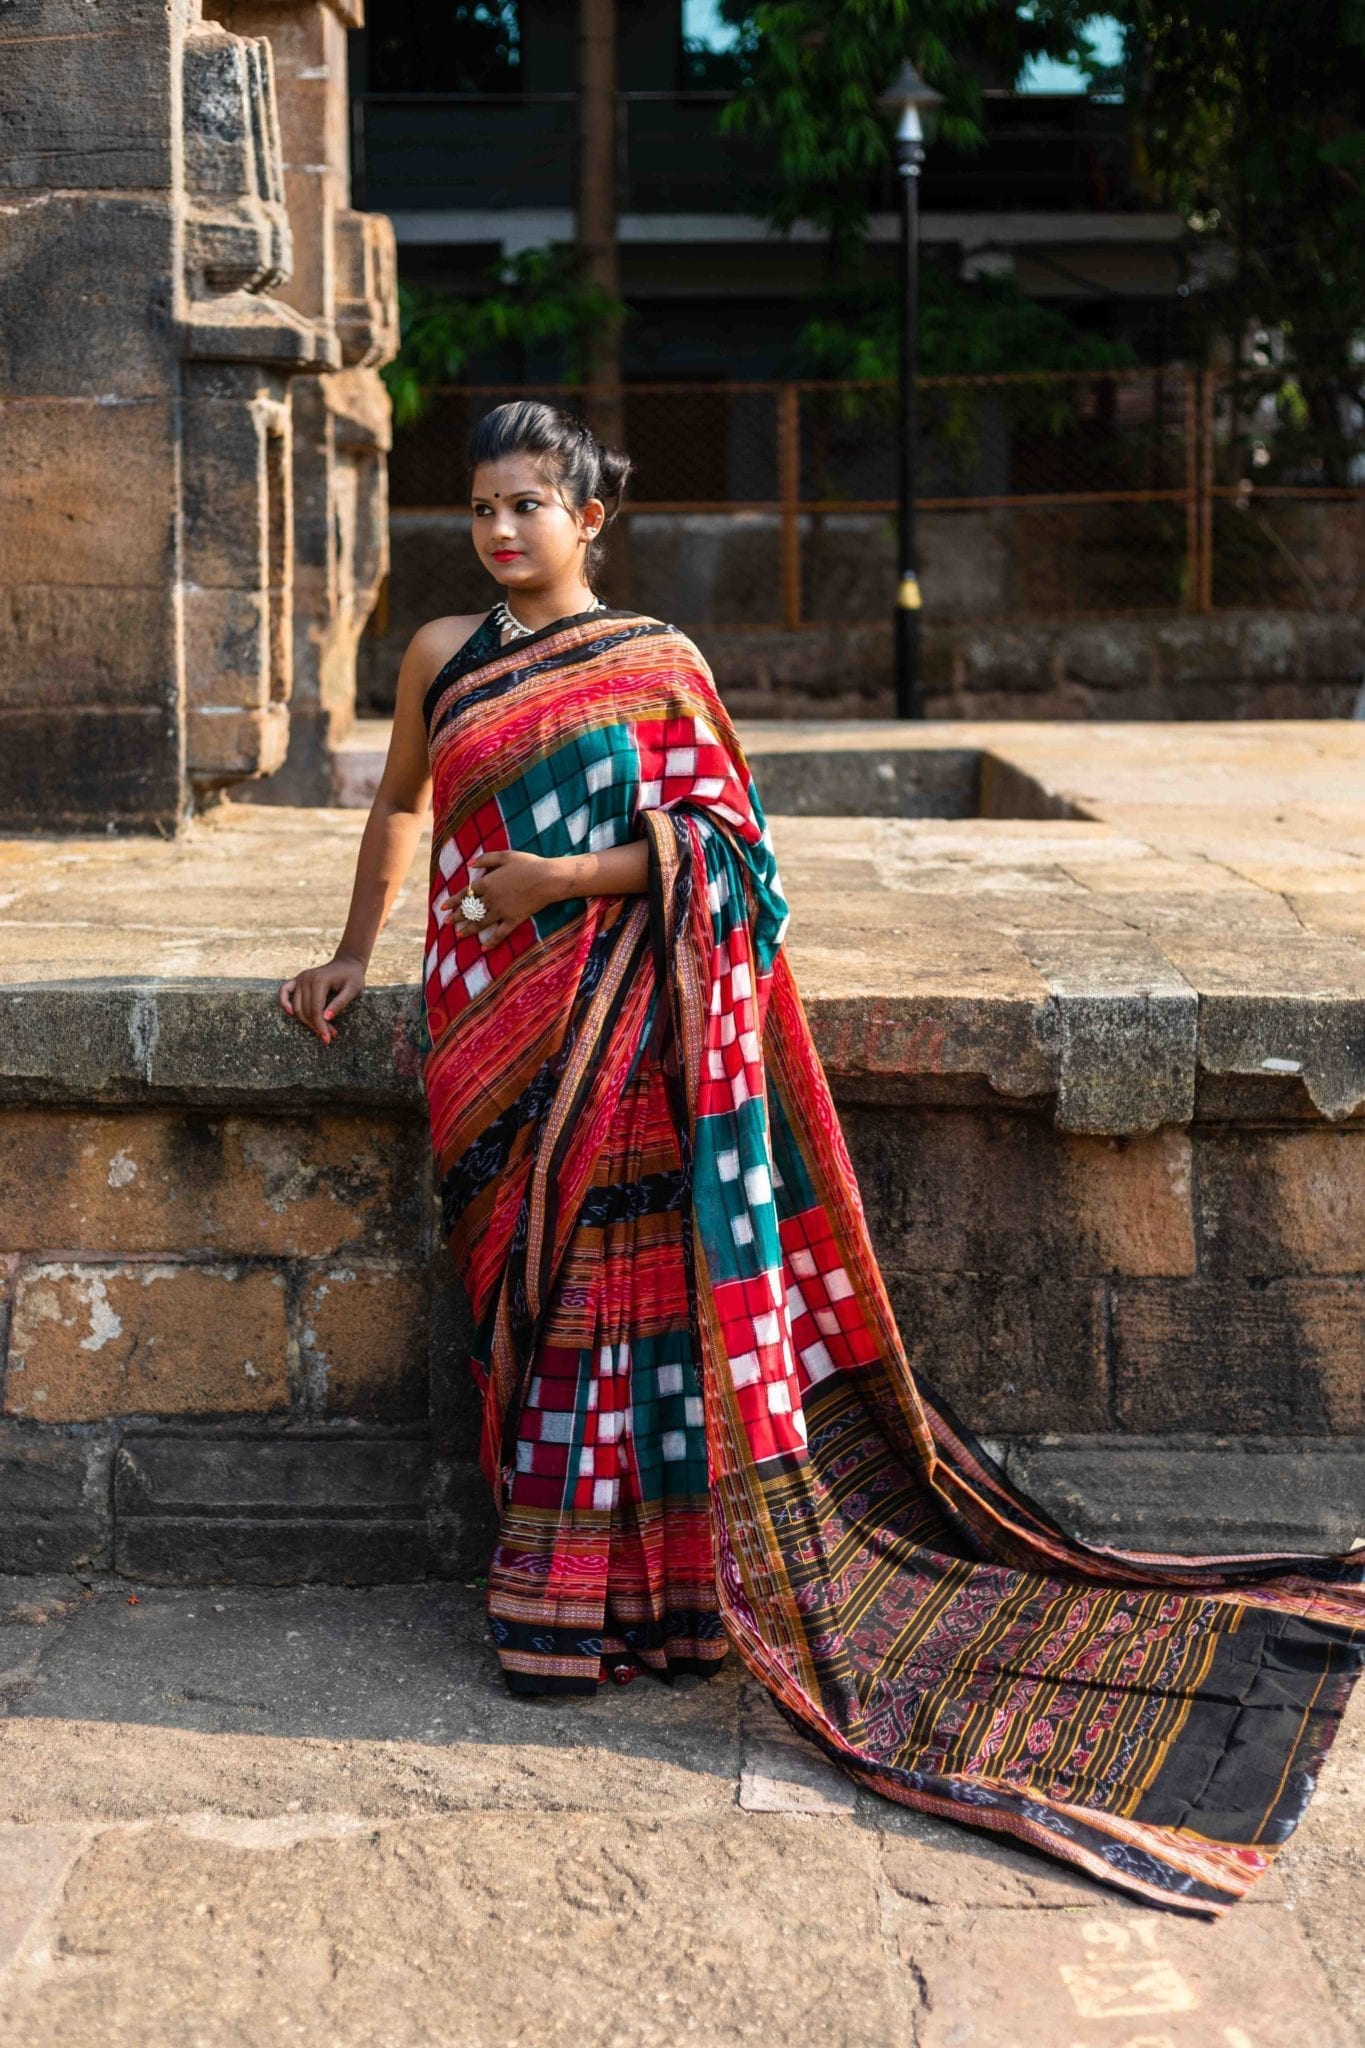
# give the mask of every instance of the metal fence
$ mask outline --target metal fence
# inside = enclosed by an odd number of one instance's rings
[[[1365,557],[1365,431],[1350,398],[1325,382],[1316,392],[1255,376],[1233,381],[1180,368],[924,379],[919,391],[922,575],[928,616],[968,619],[1253,607],[1340,611],[1358,604]],[[634,598],[647,606],[655,585],[691,620],[790,630],[885,611],[894,558],[897,391],[893,384],[808,382],[632,383],[625,388],[625,438],[635,464],[627,505]],[[419,425],[397,435],[390,476],[394,509],[458,510],[468,501],[463,449],[473,420],[509,396],[542,395],[581,405],[581,390],[499,386],[441,387]]]

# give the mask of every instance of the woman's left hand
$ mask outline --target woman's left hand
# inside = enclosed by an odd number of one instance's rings
[[[484,853],[477,867],[471,867],[468,887],[488,905],[488,917],[476,924],[459,915],[459,902],[465,891],[438,899],[436,909],[446,908],[455,914],[454,929],[458,937],[476,933],[485,946],[499,942],[517,925],[564,895],[557,860],[511,849],[499,849]]]

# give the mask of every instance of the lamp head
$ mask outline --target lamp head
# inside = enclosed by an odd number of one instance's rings
[[[897,139],[902,142],[921,143],[932,139],[938,111],[944,98],[925,82],[913,64],[907,58],[891,83],[878,98],[878,104],[898,116]]]

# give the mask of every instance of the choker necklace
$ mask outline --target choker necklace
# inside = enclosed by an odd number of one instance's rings
[[[507,633],[516,638],[527,636],[542,629],[529,626],[516,619],[505,599],[499,599],[492,608],[490,619],[501,634]],[[607,608],[601,599],[594,597],[593,602],[584,609],[590,612]],[[567,616],[578,616],[581,614],[572,614]],[[560,621],[547,622],[553,624]]]

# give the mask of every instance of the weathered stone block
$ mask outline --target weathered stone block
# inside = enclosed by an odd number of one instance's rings
[[[288,1404],[288,1345],[283,1274],[248,1265],[105,1265],[49,1262],[22,1267],[16,1288],[4,1406],[7,1414],[51,1422],[88,1420],[121,1414],[261,1413]]]
[[[205,727],[222,712],[237,714],[265,709],[271,702],[271,598],[267,588],[194,588],[184,596],[184,625],[187,702],[192,712],[209,714],[198,722]]]
[[[272,433],[284,435],[284,411],[276,401],[253,395],[252,399],[194,399],[183,408],[186,573],[192,586],[252,591],[271,582],[269,531]]]
[[[424,1439],[329,1437],[324,1434],[246,1435],[207,1432],[194,1436],[126,1433],[117,1463],[115,1569],[166,1584],[225,1578],[251,1583],[388,1583],[424,1576],[428,1567],[427,1505],[431,1474],[430,1447]]]
[[[327,1415],[390,1421],[412,1420],[426,1415],[428,1403],[428,1298],[424,1271],[409,1268],[335,1264],[308,1276],[303,1289],[299,1330],[301,1365],[312,1405]]]
[[[457,1278],[452,1261],[443,1248],[434,1256],[428,1319],[429,1349],[429,1411],[434,1447],[442,1458],[468,1462],[477,1458],[482,1422],[482,1401],[471,1370],[470,1357],[474,1334],[472,1314],[465,1290]],[[439,1218],[439,1203],[433,1203],[433,1219]]]
[[[182,808],[176,717],[170,707],[86,706],[65,710],[63,723],[36,706],[12,711],[0,706],[0,808],[8,829],[19,832],[88,828],[92,820],[115,821],[124,829],[175,828]]]
[[[912,1274],[887,1272],[885,1278],[909,1361],[941,1390],[970,1427],[979,1432],[1103,1429],[1107,1420],[1103,1282],[1057,1280],[1047,1273],[1029,1277],[983,1272]]]
[[[342,1251],[420,1253],[426,1138],[415,1122],[336,1115],[265,1117],[84,1112],[42,1108],[0,1111],[0,1243],[15,1251],[70,1250],[112,1255],[161,1252],[316,1257]]]
[[[21,1422],[0,1420],[0,1572],[47,1572],[108,1565],[112,1523],[111,1474],[112,1441],[107,1431],[78,1431],[65,1434]]]
[[[1198,1180],[1202,1266],[1212,1275],[1351,1274],[1365,1272],[1365,1126],[1338,1129],[1203,1131],[1198,1138]],[[1365,1373],[1365,1340],[1362,1336],[1362,1369]]]
[[[1056,659],[1062,677],[1104,691],[1150,686],[1155,665],[1149,625],[1145,621],[1117,619],[1100,624],[1086,623],[1064,628],[1058,638]]]
[[[1147,1275],[1192,1273],[1195,1265],[1187,1133],[1169,1128],[1148,1136],[1118,1139],[1065,1135],[1039,1117],[923,1111],[905,1119],[847,1107],[840,1113],[881,1258],[898,1270]]]
[[[192,708],[186,715],[186,763],[193,778],[208,783],[217,783],[259,774],[270,774],[283,761],[287,749],[289,722],[288,706],[281,703],[254,710]]]
[[[104,399],[159,398],[165,391],[165,367],[172,340],[173,306],[169,280],[173,272],[176,226],[170,198],[96,199],[47,192],[6,208],[4,269],[0,279],[0,388],[10,397],[79,397],[89,394],[91,360],[100,362]],[[42,319],[33,318],[33,307],[42,305]]]
[[[1121,1426],[1132,1431],[1203,1430],[1233,1433],[1350,1434],[1365,1431],[1365,1281],[1285,1278],[1271,1281],[1202,1279],[1179,1283],[1135,1280],[1113,1282],[1113,1349],[1116,1409]]]
[[[1126,1439],[1112,1435],[1082,1440],[1015,1445],[1008,1455],[1009,1476],[1073,1533],[1089,1542],[1208,1555],[1252,1550],[1345,1553],[1365,1531],[1365,1444],[1314,1440],[1291,1450],[1274,1441]]]
[[[176,124],[172,72],[174,36],[170,11],[162,6],[121,12],[117,22],[93,24],[89,9],[71,9],[69,31],[57,34],[52,9],[6,9],[0,68],[0,124],[5,136],[0,185],[75,190],[169,188],[173,184]]]
[[[168,398],[104,404],[96,400],[0,400],[0,527],[6,542],[0,557],[0,583],[167,588],[173,580],[176,517],[174,430]],[[100,477],[119,479],[116,491],[99,487]]]
[[[0,702],[9,710],[46,711],[49,744],[63,750],[63,777],[71,768],[73,751],[100,772],[104,761],[87,743],[88,729],[81,717],[70,720],[70,744],[63,748],[63,726],[52,713],[97,705],[102,720],[115,708],[163,706],[175,748],[175,685],[181,653],[172,594],[154,589],[71,589],[41,584],[0,588]],[[156,779],[149,734],[139,741],[146,776]],[[0,798],[6,829],[14,829],[11,811]],[[96,798],[82,797],[82,810]],[[166,751],[159,740],[154,751]]]

